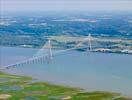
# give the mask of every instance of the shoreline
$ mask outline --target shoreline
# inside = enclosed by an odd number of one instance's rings
[[[106,52],[102,51],[89,51],[92,52],[102,53],[106,53],[111,54],[109,53],[114,54],[119,54],[132,55],[132,53],[127,53],[117,52],[105,51]],[[36,48],[32,47],[28,47],[14,46],[0,46],[0,48],[3,47],[7,47],[14,48],[12,47],[18,48],[22,48],[29,49],[27,48],[32,49],[39,49],[37,50],[42,49],[38,47]],[[64,50],[64,48],[52,48],[55,50]],[[74,50],[76,51],[85,52],[85,50]],[[68,48],[67,47],[67,49],[68,49]]]
[[[0,84],[1,82],[0,87],[7,87],[5,88],[0,89],[0,98],[5,97],[5,98],[10,97],[7,99],[12,100],[16,100],[15,98],[17,97],[18,99],[22,98],[26,98],[28,97],[33,98],[37,98],[33,100],[52,100],[50,99],[57,100],[79,100],[84,99],[97,100],[102,98],[103,99],[108,99],[113,100],[117,98],[119,100],[132,100],[132,98],[128,97],[125,97],[118,93],[109,92],[105,91],[96,91],[88,92],[82,89],[78,88],[73,88],[68,86],[60,85],[56,85],[51,83],[43,82],[34,82],[32,83],[33,78],[25,76],[21,76],[9,74],[5,73],[0,71],[0,80],[1,78]],[[15,94],[16,92],[16,96]],[[12,87],[14,88],[11,88]]]

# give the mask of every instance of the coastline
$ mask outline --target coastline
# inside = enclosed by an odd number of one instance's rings
[[[56,85],[50,83],[42,82],[32,82],[33,79],[31,77],[21,76],[12,75],[4,73],[0,71],[0,80],[1,78],[0,85],[1,89],[0,90],[0,99],[3,98],[2,100],[6,99],[11,100],[16,100],[20,99],[27,100],[27,98],[35,100],[52,100],[50,99],[57,100],[86,100],[84,99],[93,100],[107,99],[114,100],[132,100],[132,98],[127,97],[123,97],[121,94],[117,93],[107,92],[103,91],[99,91],[87,92],[84,90],[78,88],[74,88],[66,86]]]
[[[121,54],[132,55],[132,53],[119,52],[105,51],[89,51],[92,52],[105,53],[110,53],[117,54]],[[11,47],[20,48],[24,48],[29,49],[27,48],[34,49],[38,49],[38,50],[42,48],[36,47],[28,47],[14,46],[0,46],[0,48],[3,47],[8,47],[13,48]],[[55,50],[64,50],[66,48],[52,48]],[[79,50],[81,49],[75,51],[85,52],[87,50],[81,50],[83,49]],[[66,49],[68,49],[67,47]]]

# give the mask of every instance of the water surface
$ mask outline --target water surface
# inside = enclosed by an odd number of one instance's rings
[[[22,75],[26,75],[31,76],[38,79],[40,81],[44,81],[51,82],[57,84],[62,84],[75,87],[79,87],[85,89],[89,91],[109,91],[122,93],[123,95],[132,96],[132,55],[123,54],[105,53],[94,53],[96,52],[91,53],[76,51],[67,51],[69,52],[61,53],[60,55],[53,57],[52,61],[50,63],[48,62],[41,62],[19,66],[19,67],[6,70],[5,71],[12,74]],[[23,60],[27,59],[33,56],[38,50],[38,49],[25,48],[5,47],[1,47],[1,66],[3,66]]]

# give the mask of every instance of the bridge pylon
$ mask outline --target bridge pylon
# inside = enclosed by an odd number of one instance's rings
[[[92,46],[91,42],[92,38],[91,34],[89,32],[87,39],[88,44],[87,51],[87,52],[92,51]]]
[[[49,38],[48,43],[48,52],[49,52],[48,56],[51,60],[53,57],[52,50],[51,41]]]

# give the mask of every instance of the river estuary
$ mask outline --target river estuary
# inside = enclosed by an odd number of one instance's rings
[[[50,82],[55,84],[59,84],[66,85],[74,87],[79,87],[85,89],[89,91],[108,91],[122,93],[123,95],[132,96],[132,55],[122,54],[107,53],[103,53],[91,52],[91,53],[76,51],[68,51],[57,56],[53,57],[52,61],[48,62],[42,62],[34,64],[29,64],[10,69],[4,70],[3,71],[13,74],[20,75],[24,75],[31,76],[39,81],[43,81]],[[0,62],[0,66],[3,67],[10,64],[27,59],[33,56],[38,50],[39,49],[26,48],[6,47],[0,47]]]

